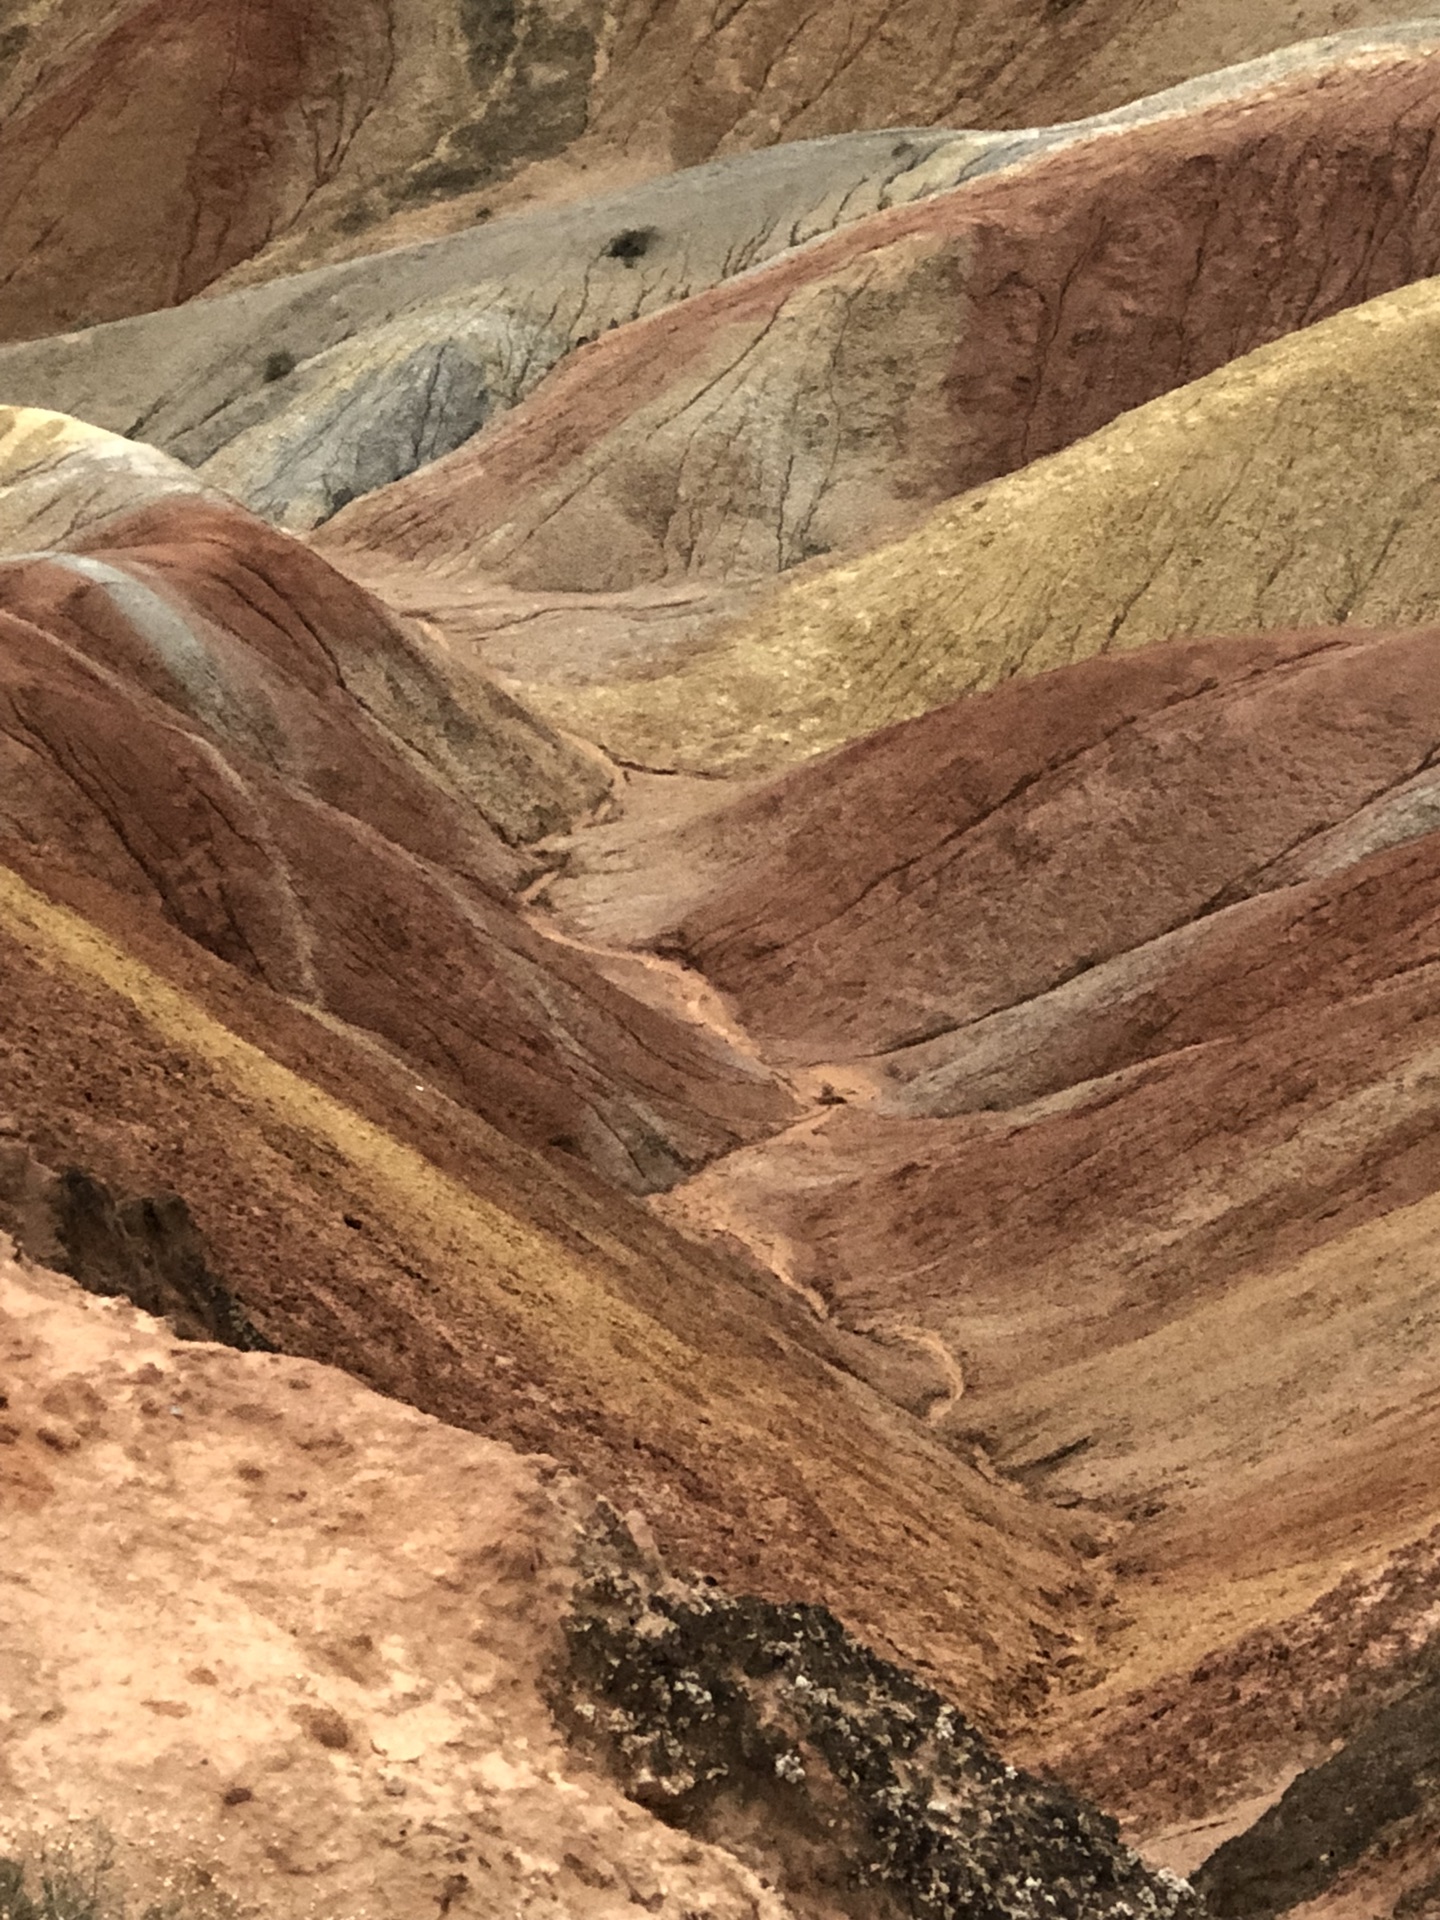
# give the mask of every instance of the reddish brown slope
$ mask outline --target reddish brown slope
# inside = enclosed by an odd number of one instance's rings
[[[1421,771],[1440,742],[1435,632],[1369,636],[1317,633],[1161,646],[1135,655],[1103,657],[978,696],[855,742],[662,843],[650,936],[708,975],[770,1049],[801,1063],[892,1052],[1016,1006],[1266,884],[1271,863]],[[587,884],[603,925],[604,874]]]
[[[259,253],[257,278],[484,218],[516,174],[508,199],[572,195],[808,135],[908,124],[1020,125],[1082,115],[1336,27],[1367,27],[1405,13],[1384,0],[1264,0],[1237,19],[1229,6],[1157,19],[1142,0],[1057,12],[1043,0],[971,0],[958,17],[948,0],[828,0],[799,19],[790,0],[742,0],[719,13],[705,0],[655,7],[638,0],[531,0],[504,7],[442,0],[13,0],[0,38],[0,337],[22,338],[178,301]]]
[[[697,823],[624,849],[609,829],[557,898],[589,924],[659,939],[705,970],[769,1047],[851,1096],[767,1143],[733,1153],[660,1203],[668,1216],[743,1243],[847,1325],[949,1354],[954,1373],[943,1428],[982,1437],[1011,1468],[1136,1530],[1124,1549],[1149,1659],[1180,1617],[1196,1654],[1252,1604],[1261,1612],[1433,1521],[1440,1095],[1440,791],[1435,671],[1440,635],[1301,634],[1173,645],[1017,683],[859,742]],[[648,898],[617,911],[628,859],[638,864]]]
[[[134,0],[97,9],[64,4],[52,8],[43,42],[15,77],[27,81],[0,128],[0,337],[41,335],[184,300],[288,226],[320,184],[332,176],[389,79],[393,54],[389,0],[267,0],[260,7],[223,0]]]
[[[989,1711],[1039,1687],[1057,1650],[1084,1638],[1092,1585],[1056,1518],[1012,1489],[991,1487],[920,1424],[823,1364],[824,1337],[793,1304],[682,1238],[584,1172],[517,1146],[395,1057],[189,942],[150,909],[49,860],[15,855],[33,881],[74,902],[90,921],[46,907],[0,863],[0,973],[8,1054],[0,1140],[30,1149],[48,1167],[79,1164],[122,1191],[187,1195],[216,1271],[284,1351],[325,1361],[448,1422],[563,1461],[625,1508],[639,1503],[676,1559],[780,1599],[816,1598],[942,1673],[970,1704]]]
[[[824,552],[872,543],[938,501],[1060,449],[1129,410],[1279,336],[1440,269],[1440,170],[1432,158],[1440,94],[1440,55],[1419,53],[1298,78],[1257,96],[1097,138],[992,180],[859,222],[834,237],[624,329],[580,354],[488,435],[343,511],[320,540],[449,568],[473,565],[524,587],[607,590],[688,572],[766,574]]]
[[[516,711],[467,712],[381,610],[296,544],[235,512],[191,501],[154,508],[114,526],[88,555],[19,562],[0,571],[4,841],[106,883],[248,975],[385,1041],[423,1075],[518,1139],[580,1155],[626,1185],[666,1184],[679,1170],[783,1117],[789,1102],[765,1075],[718,1054],[688,1029],[612,987],[581,954],[529,930],[509,894],[527,868],[480,809],[487,796],[503,825],[515,787],[551,768],[574,793],[585,785],[557,740],[523,730]]]

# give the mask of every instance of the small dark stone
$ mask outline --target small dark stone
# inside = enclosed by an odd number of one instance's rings
[[[308,1705],[295,1709],[295,1717],[312,1739],[329,1750],[342,1751],[351,1745],[351,1731],[347,1723],[337,1711],[329,1707]]]

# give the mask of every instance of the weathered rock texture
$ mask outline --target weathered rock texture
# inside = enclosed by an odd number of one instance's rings
[[[510,895],[531,870],[510,845],[565,823],[605,792],[602,776],[488,686],[446,682],[380,608],[297,544],[232,509],[187,501],[108,523],[100,544],[79,555],[42,556],[0,568],[0,610],[5,620],[4,837],[43,862],[51,846],[72,871],[105,883],[271,989],[304,999],[396,1048],[422,1073],[517,1137],[577,1154],[630,1185],[666,1184],[684,1166],[789,1113],[788,1098],[748,1062],[727,1062],[690,1031],[607,983],[587,957],[528,929]]]
[[[588,1578],[577,1588],[566,1630],[570,1658],[557,1691],[561,1712],[581,1743],[601,1754],[634,1798],[686,1830],[763,1858],[797,1912],[949,1917],[981,1911],[999,1916],[1199,1914],[1191,1891],[1169,1876],[1157,1876],[1118,1847],[1115,1827],[1059,1790],[1006,1766],[952,1705],[854,1640],[828,1610],[735,1598],[709,1585],[656,1579],[594,1529],[581,1561]]]
[[[1253,923],[1261,895],[1312,879],[1322,884],[1390,843],[1417,841],[1434,829],[1440,782],[1431,764],[1440,746],[1439,628],[1388,634],[1310,632],[1250,640],[1173,643],[1014,683],[868,737],[647,846],[638,858],[650,888],[651,939],[717,984],[768,1053],[800,1063],[904,1054],[904,1083],[919,1102],[919,1057],[936,1063],[954,1048],[950,1110],[1017,1101],[1134,1061],[1170,1034],[1150,1020],[1126,1022],[1123,1052],[1106,1052],[1105,1024],[1086,975],[1108,969],[1109,1002],[1119,1014],[1121,981],[1112,962],[1188,929],[1169,965],[1196,965],[1195,945],[1225,913]],[[1061,1064],[1033,1024],[982,1067],[978,1034],[995,1030],[998,1016],[1067,986],[1092,1054]],[[618,879],[601,868],[591,882],[598,931]],[[932,1067],[927,1110],[946,1110],[945,1091]],[[1135,974],[1126,1012],[1150,980]]]
[[[185,1200],[174,1193],[117,1196],[81,1168],[70,1166],[58,1172],[42,1165],[22,1143],[0,1138],[0,1226],[23,1256],[73,1277],[89,1292],[108,1298],[123,1298],[164,1320],[183,1338],[211,1340],[245,1351],[273,1351],[273,1344],[254,1326],[239,1302],[212,1269]]]
[[[1130,650],[1176,635],[1277,630],[1306,624],[1425,625],[1439,606],[1440,435],[1436,435],[1440,283],[1430,281],[1392,294],[1277,342],[1125,416],[1080,443],[939,508],[920,531],[871,555],[783,587],[734,629],[663,672],[585,689],[543,688],[543,705],[629,760],[664,767],[756,770],[784,764],[965,693],[1097,653]]]
[[[34,877],[83,903],[88,921],[0,867],[0,970],[6,1010],[8,1135],[46,1166],[80,1165],[117,1192],[183,1192],[214,1267],[257,1326],[282,1349],[343,1366],[379,1390],[460,1426],[556,1454],[624,1508],[643,1504],[666,1551],[774,1598],[826,1599],[845,1620],[937,1674],[982,1713],[1041,1689],[1055,1659],[1089,1643],[1095,1589],[1065,1519],[986,1479],[918,1422],[841,1371],[848,1350],[771,1280],[696,1247],[607,1189],[506,1139],[395,1056],[222,963],[107,889],[71,878],[55,859]]]
[[[1435,1338],[1440,1322],[1439,290],[1434,253],[1435,20],[1299,50],[1084,123],[997,134],[853,129],[879,119],[1046,117],[1264,46],[1342,9],[973,4],[938,21],[930,0],[714,10],[369,0],[349,13],[23,0],[0,50],[0,311],[218,296],[0,351],[3,391],[158,440],[160,450],[21,405],[0,413],[0,1223],[103,1299],[0,1261],[0,1582],[0,1774],[35,1784],[25,1822],[98,1814],[256,1906],[285,1915],[658,1912],[675,1920],[1196,1912],[1190,1892],[1139,1867],[1080,1791],[1228,1911],[1387,1920],[1437,1905]],[[608,193],[266,285],[274,270],[577,188]],[[219,486],[340,551],[426,616],[417,628]],[[545,723],[465,663],[502,633],[509,673],[544,697]],[[960,490],[911,537],[841,566],[832,556]],[[1009,1772],[958,1709],[1054,1777]],[[592,1526],[568,1469],[629,1517]],[[120,1298],[165,1311],[182,1347]]]
[[[431,245],[409,247],[75,335],[0,349],[0,389],[8,399],[64,411],[163,446],[284,525],[310,527],[349,500],[459,445],[527,393],[574,346],[861,217],[997,172],[1097,133],[1184,119],[1226,100],[1261,100],[1288,76],[1331,73],[1423,55],[1437,44],[1434,20],[1304,46],[1194,82],[1091,121],[1008,134],[950,133],[911,128],[837,135],[728,159],[643,186],[470,229]],[[954,311],[933,289],[908,350],[936,354],[954,334]],[[1363,184],[1350,172],[1348,190],[1381,206],[1409,165],[1404,127],[1394,134],[1401,159]],[[1391,244],[1374,271],[1389,285],[1397,249]],[[1200,187],[1193,181],[1181,197],[1191,214]]]
[[[28,408],[0,407],[0,556],[69,546],[113,517],[177,495],[212,495],[180,461],[147,445],[135,443],[63,415]]]
[[[497,186],[526,166],[568,154],[554,186],[570,192],[613,169],[632,178],[787,139],[900,123],[1025,124],[1077,116],[1332,27],[1377,25],[1399,11],[1375,0],[1261,6],[1239,30],[1221,15],[1154,23],[1139,5],[1059,20],[1038,1],[978,0],[958,22],[929,0],[832,0],[800,26],[779,0],[746,0],[719,20],[694,0],[660,14],[633,3],[605,8],[595,0],[533,0],[496,9],[462,0],[370,0],[346,5],[274,0],[240,10],[216,0],[25,1],[9,8],[0,53],[0,283],[0,338],[36,336],[184,300],[257,253],[286,268],[308,267],[358,234],[405,206],[467,192],[469,218],[490,209],[473,191]]]
[[[816,555],[873,545],[941,500],[1043,457],[1259,345],[1440,268],[1440,169],[1431,159],[1440,100],[1440,52],[1340,63],[1252,96],[1086,141],[908,208],[886,212],[608,338],[572,362],[491,434],[341,515],[331,537],[367,553],[499,576],[524,589],[615,590],[694,572],[728,580],[780,571]],[[224,457],[205,470],[225,482]]]
[[[1433,630],[1389,636],[1316,634],[1158,648],[1017,684],[878,735],[663,840],[647,863],[652,940],[708,975],[769,1054],[867,1087],[869,1096],[724,1163],[680,1203],[754,1221],[755,1243],[793,1249],[792,1275],[861,1319],[913,1316],[962,1348],[968,1390],[951,1414],[984,1423],[981,1388],[1007,1383],[1046,1432],[1062,1420],[1054,1371],[1133,1343],[1282,1250],[1296,1255],[1428,1191],[1414,1132],[1427,1105],[1435,789],[1440,717],[1432,691],[1439,639]],[[621,880],[602,867],[570,894],[571,911],[598,913]],[[1090,1450],[1065,1471],[1084,1484],[1095,1468]]]
[[[1144,1832],[1147,1855],[1190,1873],[1229,1839],[1249,1828],[1299,1773],[1320,1764],[1433,1673],[1435,1658],[1435,1581],[1440,1538],[1433,1529],[1378,1563],[1355,1568],[1306,1608],[1203,1649],[1186,1645],[1183,1630],[1168,1671],[1101,1701],[1059,1703],[1053,1719],[1021,1742],[1028,1760],[1113,1809],[1131,1835]],[[1323,1835],[1311,1858],[1323,1881],[1340,1878],[1340,1862],[1325,1862]],[[1368,1861],[1369,1871],[1387,1878],[1379,1859]],[[1413,1860],[1401,1878],[1413,1878]]]
[[[506,1910],[540,1914],[704,1913],[768,1920],[819,1913],[951,1914],[961,1901],[1018,1919],[1061,1911],[1088,1920],[1197,1913],[1188,1888],[1146,1869],[1093,1811],[1005,1766],[954,1707],[847,1635],[823,1608],[776,1607],[673,1579],[553,1461],[457,1432],[310,1363],[176,1343],[158,1323],[120,1303],[86,1300],[53,1275],[17,1267],[0,1248],[0,1502],[6,1525],[0,1762],[25,1795],[0,1815],[0,1847],[66,1835],[70,1823],[98,1819],[115,1835],[131,1887],[274,1913],[358,1916]],[[674,1776],[645,1779],[639,1752],[710,1762],[696,1794],[676,1797]]]
[[[9,1783],[0,1842],[22,1847],[100,1819],[119,1842],[118,1866],[137,1899],[199,1895],[276,1915],[433,1915],[506,1909],[620,1916],[640,1902],[672,1920],[698,1907],[735,1920],[779,1920],[789,1909],[730,1854],[669,1831],[565,1749],[543,1698],[545,1668],[559,1650],[582,1500],[548,1462],[454,1430],[307,1362],[181,1343],[125,1304],[85,1300],[68,1284],[0,1258],[0,1345],[6,1401],[0,1416],[0,1501],[6,1537],[0,1658],[7,1707],[0,1756]]]

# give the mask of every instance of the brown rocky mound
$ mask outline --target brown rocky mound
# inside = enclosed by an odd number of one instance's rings
[[[665,9],[555,0],[497,10],[461,0],[369,0],[345,5],[273,0],[239,10],[218,0],[30,0],[9,10],[0,49],[0,337],[30,337],[182,300],[268,246],[276,269],[309,266],[368,226],[389,239],[388,215],[461,193],[467,219],[490,211],[494,188],[535,163],[530,191],[574,192],[608,173],[632,178],[804,135],[917,122],[1021,125],[1082,114],[1308,35],[1397,17],[1384,0],[1268,0],[1238,21],[1227,10],[1157,21],[1140,2],[1058,15],[1041,1],[979,0],[959,23],[934,0],[830,0],[799,27],[784,0],[744,0],[719,19],[698,0]]]
[[[0,962],[8,1044],[4,1131],[44,1168],[80,1167],[118,1194],[184,1193],[214,1272],[256,1327],[284,1351],[326,1361],[453,1424],[554,1455],[625,1509],[641,1504],[668,1554],[774,1600],[823,1600],[867,1635],[938,1675],[967,1708],[991,1716],[1043,1688],[1056,1660],[1089,1646],[1095,1587],[1067,1519],[982,1475],[894,1403],[859,1384],[866,1342],[844,1342],[761,1277],[698,1248],[597,1182],[513,1144],[395,1058],[212,958],[181,936],[92,885],[85,904],[127,942],[123,946],[0,868]]]
[[[524,589],[608,591],[695,572],[729,580],[783,570],[817,554],[873,545],[943,499],[1057,451],[1132,409],[1269,341],[1440,269],[1440,177],[1431,152],[1440,99],[1440,53],[1420,49],[1301,75],[1263,92],[1092,139],[912,206],[892,209],[614,334],[579,355],[497,426],[446,458],[346,508],[320,543],[499,576]]]
[[[482,682],[446,682],[385,612],[302,547],[232,509],[185,499],[112,522],[85,554],[43,556],[2,567],[5,777],[0,811],[7,843],[46,863],[105,882],[245,973],[393,1045],[418,1070],[519,1138],[578,1154],[627,1185],[667,1184],[679,1169],[786,1115],[790,1103],[765,1075],[702,1044],[695,1033],[608,983],[585,955],[529,930],[510,894],[535,868],[511,846],[564,823],[603,796],[605,782],[590,765]]]

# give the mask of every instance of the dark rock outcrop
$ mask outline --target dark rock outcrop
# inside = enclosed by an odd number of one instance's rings
[[[1252,1827],[1224,1844],[1207,1859],[1194,1878],[1216,1920],[1267,1920],[1319,1897],[1368,1854],[1395,1847],[1422,1819],[1432,1830],[1440,1810],[1440,1677],[1432,1677],[1380,1712],[1325,1762],[1302,1773]],[[1421,1885],[1394,1906],[1396,1916],[1431,1912],[1436,1887]]]
[[[80,1167],[68,1166],[57,1173],[41,1164],[21,1143],[0,1138],[0,1228],[11,1235],[22,1253],[69,1275],[91,1294],[126,1298],[150,1314],[167,1319],[182,1338],[215,1341],[243,1351],[274,1352],[275,1344],[253,1324],[240,1301],[211,1269],[204,1244],[184,1199],[170,1191],[151,1195],[118,1194]]]
[[[1007,1766],[954,1705],[852,1637],[825,1606],[775,1604],[649,1573],[618,1526],[607,1529],[602,1516],[587,1543],[589,1564],[566,1627],[570,1661],[556,1688],[561,1720],[603,1759],[633,1798],[689,1832],[727,1845],[774,1882],[798,1914],[923,1920],[1024,1920],[1156,1916],[1200,1920],[1204,1908],[1182,1881],[1148,1870],[1119,1840],[1114,1824],[1064,1791]]]

